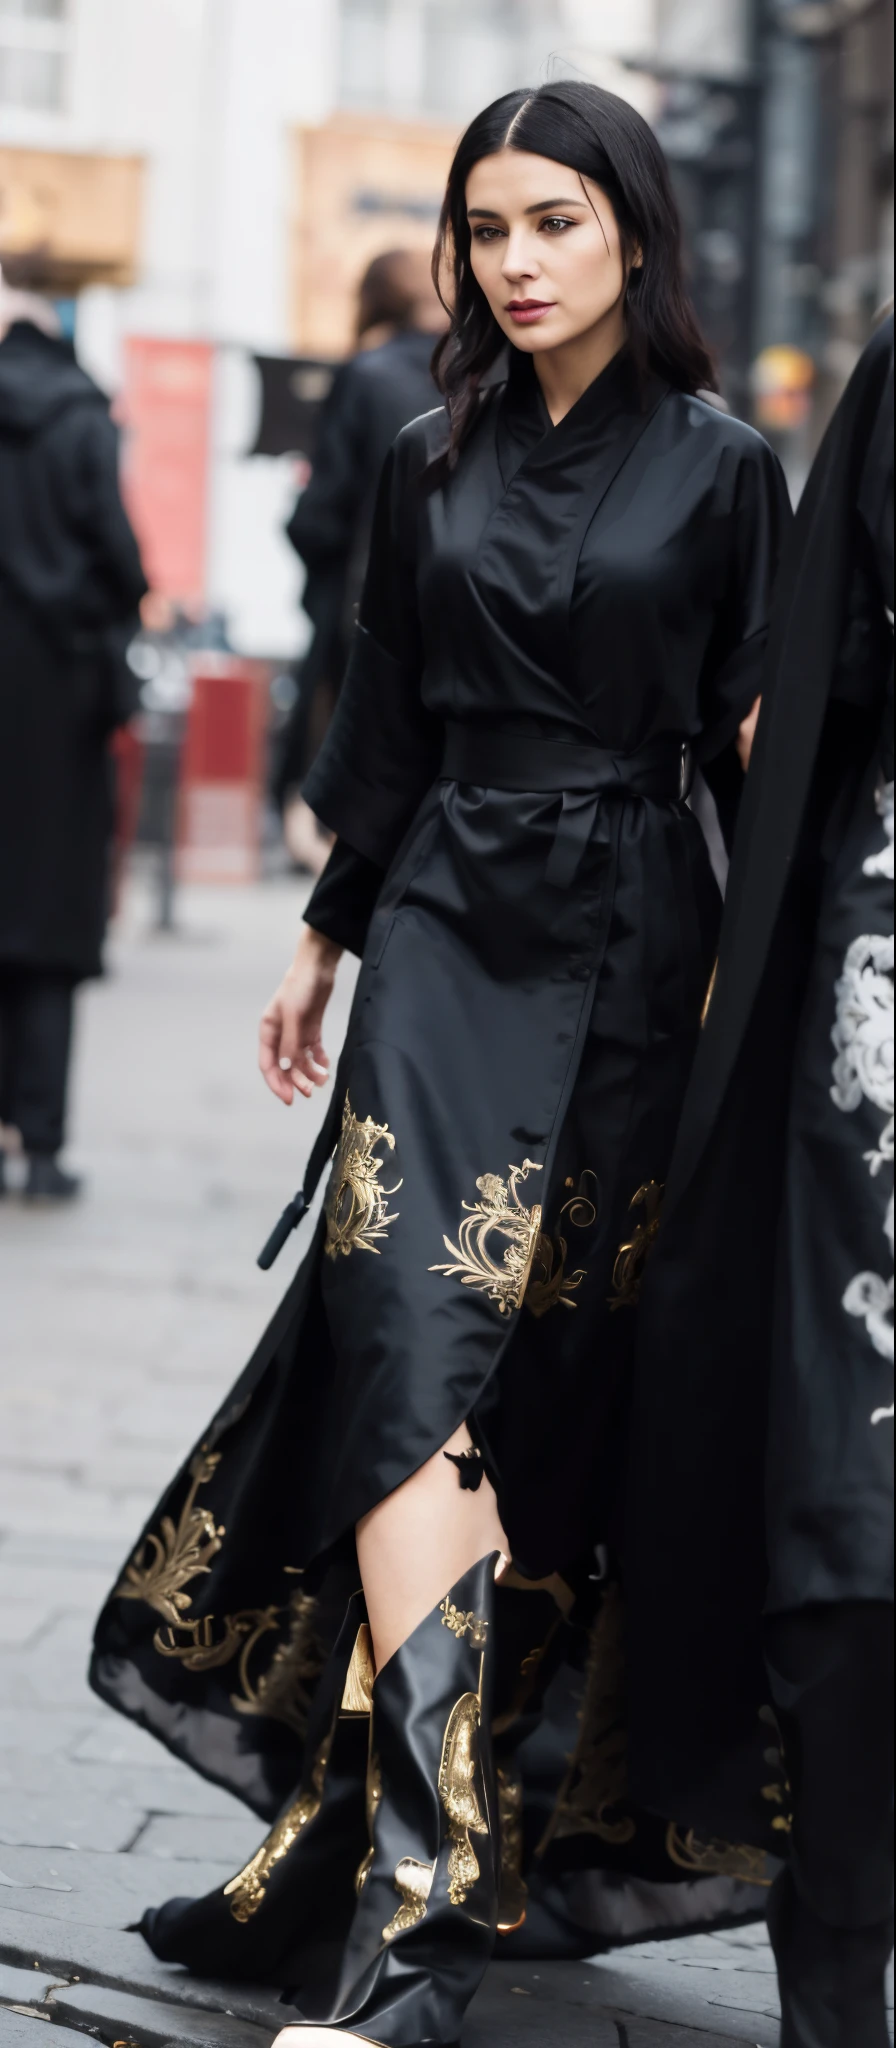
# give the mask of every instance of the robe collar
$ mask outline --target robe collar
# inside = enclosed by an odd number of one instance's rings
[[[557,426],[551,420],[531,356],[511,348],[508,375],[499,404],[497,424],[497,455],[505,489],[525,460],[539,468],[565,456],[571,443],[587,441],[604,429],[614,414],[627,417],[634,411],[651,410],[651,393],[642,394],[629,350],[625,345],[585,390]]]

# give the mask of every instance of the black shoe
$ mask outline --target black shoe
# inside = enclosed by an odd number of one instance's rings
[[[768,1928],[777,1966],[782,2011],[781,2048],[889,2048],[885,1980],[894,1935],[891,1922],[854,1931],[824,1924],[798,1896],[791,1870],[785,1869],[776,1880],[769,1897]]]
[[[62,1202],[72,1200],[80,1194],[83,1184],[81,1179],[61,1169],[53,1155],[32,1154],[29,1158],[28,1171],[23,1193],[25,1200]]]
[[[197,1975],[284,1986],[310,1985],[316,1997],[331,1998],[345,1940],[356,1906],[355,1877],[367,1847],[365,1792],[373,1668],[363,1595],[357,1593],[349,1604],[345,1622],[321,1678],[309,1716],[305,1775],[253,1858],[226,1886],[198,1900],[177,1898],[145,1913],[139,1927],[153,1953],[161,1960],[185,1965]]]
[[[308,2019],[295,2027],[295,2048],[361,2040],[387,2048],[451,2048],[494,1951],[498,1901],[499,1828],[490,1732],[496,1561],[494,1553],[467,1573],[386,1664],[374,1683],[371,1740],[372,1855],[365,1859],[359,1902],[347,1944],[337,1997],[326,2014],[312,2021],[307,2000],[297,2000]]]

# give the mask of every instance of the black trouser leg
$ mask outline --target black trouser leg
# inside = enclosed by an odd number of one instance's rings
[[[769,1918],[782,1993],[782,2048],[887,2048],[884,1978],[892,1940],[893,1672],[893,1609],[888,1603],[854,1602],[813,1608],[774,1617],[766,1624],[767,1663],[793,1797],[792,1853],[788,1869],[773,1890]]]
[[[30,1155],[54,1156],[63,1145],[68,1074],[72,1034],[73,990],[70,978],[59,973],[25,968],[0,971],[0,1119],[19,1130],[24,1151]]]

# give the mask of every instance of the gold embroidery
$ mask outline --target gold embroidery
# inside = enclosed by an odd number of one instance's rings
[[[521,1779],[506,1765],[497,1769],[498,1800],[500,1827],[500,1881],[497,1932],[506,1934],[522,1926],[526,1916],[528,1887],[522,1873],[523,1857],[523,1792]]]
[[[374,1839],[374,1831],[376,1818],[382,1798],[382,1778],[379,1762],[375,1755],[371,1754],[368,1765],[366,1788],[366,1806],[368,1833],[370,1840],[370,1846],[357,1871],[355,1881],[356,1895],[360,1895],[366,1883],[373,1864],[375,1852]]]
[[[701,1027],[705,1026],[709,1012],[715,989],[718,969],[718,958],[713,966],[701,1014]]]
[[[190,1671],[205,1671],[221,1667],[231,1660],[242,1643],[245,1650],[252,1650],[264,1634],[278,1627],[279,1608],[271,1607],[264,1610],[248,1610],[224,1617],[222,1638],[215,1640],[215,1617],[211,1615],[180,1623],[157,1629],[153,1638],[153,1646],[162,1657],[179,1660]]]
[[[213,1476],[221,1457],[202,1448],[190,1462],[191,1483],[177,1525],[168,1514],[162,1518],[160,1535],[150,1533],[141,1544],[112,1597],[144,1600],[172,1626],[180,1625],[183,1613],[192,1605],[192,1596],[184,1589],[194,1577],[210,1573],[212,1558],[221,1550],[224,1533],[209,1510],[195,1505],[197,1493]]]
[[[525,1294],[525,1305],[537,1319],[557,1304],[573,1309],[578,1305],[572,1297],[586,1277],[586,1269],[581,1267],[567,1273],[568,1242],[561,1227],[566,1220],[567,1225],[582,1230],[591,1228],[597,1220],[597,1204],[585,1193],[585,1182],[593,1180],[597,1186],[597,1176],[590,1170],[585,1170],[580,1177],[578,1188],[562,1206],[555,1235],[540,1230],[536,1243],[530,1276]],[[573,1180],[567,1179],[566,1187],[574,1186]]]
[[[479,1864],[470,1839],[470,1832],[488,1835],[488,1824],[482,1814],[475,1786],[481,1709],[479,1694],[470,1692],[462,1696],[453,1709],[446,1729],[439,1775],[439,1792],[448,1821],[452,1846],[448,1862],[448,1891],[451,1904],[464,1905],[468,1893],[480,1874]]]
[[[631,1211],[643,1206],[644,1217],[635,1224],[631,1240],[620,1245],[614,1266],[612,1280],[613,1294],[610,1298],[611,1309],[636,1305],[640,1294],[646,1260],[659,1230],[663,1185],[654,1181],[641,1185],[629,1205]]]
[[[442,1624],[460,1641],[469,1632],[471,1646],[475,1649],[484,1649],[489,1624],[487,1619],[476,1615],[472,1610],[467,1613],[460,1611],[447,1595],[439,1607],[442,1618]]]
[[[372,1697],[375,1672],[371,1631],[365,1622],[359,1629],[346,1678],[340,1714],[347,1718],[368,1717],[372,1710]]]
[[[635,1820],[623,1809],[627,1793],[627,1737],[625,1711],[622,1598],[617,1585],[608,1585],[591,1635],[578,1742],[554,1812],[537,1851],[541,1855],[551,1841],[581,1834],[595,1836],[609,1844],[624,1845],[632,1840],[636,1831]]]
[[[321,1805],[329,1746],[329,1737],[321,1747],[316,1758],[312,1775],[312,1788],[302,1794],[278,1820],[253,1858],[224,1888],[223,1896],[230,1898],[230,1913],[239,1924],[246,1925],[254,1916],[265,1898],[267,1885],[273,1869],[288,1853],[308,1823],[317,1816]]]
[[[792,1788],[787,1771],[781,1730],[773,1707],[766,1705],[760,1709],[759,1720],[772,1729],[776,1737],[776,1746],[765,1749],[763,1753],[764,1761],[773,1767],[777,1774],[775,1780],[761,1787],[761,1797],[769,1803],[780,1806],[783,1810],[771,1819],[771,1831],[790,1835],[793,1826],[792,1803]]]
[[[381,1189],[378,1178],[385,1162],[374,1154],[376,1146],[383,1143],[393,1152],[396,1141],[387,1124],[377,1125],[369,1116],[362,1122],[353,1113],[350,1100],[346,1094],[340,1137],[325,1203],[326,1227],[325,1253],[334,1260],[340,1253],[347,1257],[354,1248],[365,1249],[378,1255],[377,1240],[386,1239],[390,1225],[397,1220],[399,1212],[388,1213],[388,1201],[403,1184],[401,1180],[392,1188]]]
[[[152,1647],[164,1658],[179,1660],[187,1670],[198,1672],[224,1667],[238,1653],[238,1689],[230,1694],[230,1704],[238,1714],[273,1717],[304,1738],[311,1698],[327,1655],[313,1625],[317,1604],[313,1595],[294,1593],[289,1605],[288,1637],[277,1645],[267,1669],[254,1680],[249,1669],[255,1650],[265,1635],[280,1630],[284,1609],[279,1606],[246,1610],[222,1618],[223,1634],[216,1640],[213,1614],[155,1630]]]
[[[288,1635],[275,1649],[268,1668],[253,1683],[249,1671],[250,1658],[262,1632],[260,1627],[244,1642],[239,1659],[239,1679],[241,1691],[230,1694],[230,1704],[239,1714],[263,1716],[278,1720],[304,1739],[311,1700],[326,1659],[326,1649],[314,1626],[318,1606],[315,1596],[297,1590],[290,1599]],[[272,1608],[265,1611],[268,1616],[279,1617],[283,1610]]]
[[[398,1864],[395,1874],[395,1887],[403,1900],[393,1920],[383,1929],[383,1941],[390,1942],[398,1935],[420,1923],[425,1915],[435,1873],[435,1863],[430,1866],[409,1858],[404,1858]]]
[[[527,1158],[521,1167],[509,1166],[509,1185],[497,1174],[485,1173],[475,1181],[482,1199],[474,1205],[461,1204],[466,1214],[459,1226],[457,1247],[445,1235],[443,1241],[455,1264],[436,1264],[428,1270],[459,1278],[462,1284],[486,1293],[504,1316],[518,1309],[525,1293],[541,1225],[542,1213],[540,1204],[527,1209],[519,1199],[519,1187],[531,1171],[542,1171],[541,1166]],[[507,1239],[500,1265],[489,1248],[489,1240],[494,1232]]]
[[[666,1834],[666,1850],[671,1861],[681,1868],[699,1875],[715,1874],[735,1877],[754,1885],[768,1887],[772,1880],[768,1877],[765,1851],[747,1844],[732,1844],[719,1840],[701,1841],[692,1828],[683,1834],[675,1823],[670,1822]]]

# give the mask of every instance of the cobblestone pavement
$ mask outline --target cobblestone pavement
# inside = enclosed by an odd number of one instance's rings
[[[270,1995],[193,1982],[154,1961],[128,1926],[146,1904],[223,1882],[257,1847],[259,1825],[235,1800],[197,1780],[140,1731],[109,1713],[88,1691],[84,1676],[92,1620],[122,1558],[167,1478],[243,1363],[281,1292],[291,1252],[270,1277],[257,1271],[254,1256],[299,1172],[321,1106],[287,1113],[264,1094],[253,1063],[256,1013],[281,972],[302,907],[295,883],[281,881],[243,892],[185,891],[178,938],[149,936],[146,897],[132,884],[106,982],[84,991],[79,1024],[72,1159],[88,1176],[86,1199],[66,1213],[29,1211],[13,1197],[0,1205],[3,1365],[0,1380],[0,2045],[73,2042],[86,2036],[122,2048],[267,2048],[280,2021]],[[630,1949],[587,1965],[494,1966],[467,2024],[463,2048],[659,2048],[777,2043],[776,1998],[772,1963],[761,1931]],[[346,967],[335,1005],[344,1018],[352,977]]]

